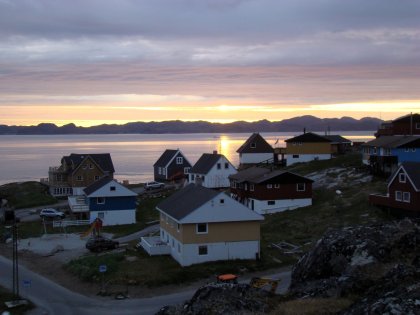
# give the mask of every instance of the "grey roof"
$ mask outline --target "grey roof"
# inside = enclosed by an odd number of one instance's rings
[[[381,147],[386,148],[396,148],[409,144],[409,143],[420,139],[420,137],[418,136],[382,136],[380,137],[365,143],[363,146]]]
[[[157,205],[157,209],[161,210],[176,220],[180,220],[185,217],[204,204],[212,199],[221,193],[198,185],[190,184],[173,194],[161,202]]]
[[[73,164],[75,169],[79,166],[81,162],[85,160],[88,156],[92,158],[99,167],[104,171],[114,173],[115,171],[111,157],[112,156],[108,153],[92,154],[75,154],[73,153],[68,156],[64,156],[63,159],[65,160],[66,164]]]
[[[190,171],[190,173],[201,174],[207,174],[215,164],[219,161],[221,157],[225,157],[221,154],[213,153],[214,154],[204,153],[195,164]]]
[[[272,153],[275,151],[274,150],[270,144],[258,133],[253,133],[246,141],[236,152],[239,153]],[[251,147],[252,142],[253,143],[255,144],[255,148]]]
[[[285,140],[286,143],[291,142],[300,142],[305,143],[303,142],[311,143],[316,142],[314,143],[323,142],[332,142],[332,140],[326,138],[326,137],[310,132],[308,132],[292,138],[290,138]]]
[[[107,184],[114,179],[107,177],[107,176],[100,179],[87,187],[83,190],[86,195],[90,195],[91,194],[102,187]]]
[[[246,169],[230,176],[228,178],[240,182],[244,182],[246,181],[252,183],[259,184],[274,178],[278,177],[283,178],[282,183],[290,182],[296,182],[296,179],[299,179],[299,181],[308,182],[312,182],[314,181],[308,178],[288,171],[280,170],[275,170],[273,171],[267,168],[255,167],[250,168]]]
[[[345,138],[340,135],[324,135],[323,137],[329,140],[333,143],[343,144],[344,143],[351,143],[351,141]]]
[[[420,190],[420,162],[403,162],[401,165],[404,169],[411,180],[416,189],[416,190]]]
[[[167,165],[171,160],[178,152],[180,150],[166,149],[162,155],[160,157],[155,163],[153,166],[157,166],[166,167]]]

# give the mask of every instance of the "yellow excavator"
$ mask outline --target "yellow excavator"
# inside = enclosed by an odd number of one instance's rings
[[[275,294],[277,288],[280,280],[278,280],[267,278],[266,278],[255,277],[251,279],[250,283],[249,283],[251,287],[262,289],[266,289],[269,288],[269,292],[273,294]],[[238,282],[238,276],[233,274],[221,274],[223,275],[218,275],[216,279],[218,283],[232,283],[237,284]]]

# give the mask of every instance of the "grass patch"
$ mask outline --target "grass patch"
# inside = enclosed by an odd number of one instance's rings
[[[34,308],[34,304],[30,302],[26,305],[22,305],[12,309],[8,309],[5,304],[5,302],[9,301],[14,300],[14,297],[12,291],[0,286],[0,313],[7,311],[14,315],[20,315],[25,314],[30,310]]]
[[[279,304],[277,308],[269,314],[278,315],[314,315],[323,314],[328,315],[337,314],[341,311],[349,307],[353,302],[353,301],[349,299],[339,298],[313,298],[309,299],[301,299],[288,301],[283,303]]]
[[[361,154],[357,153],[350,153],[338,156],[328,160],[316,160],[304,163],[297,163],[287,167],[284,169],[290,171],[295,172],[302,175],[306,175],[314,172],[321,171],[331,168],[353,167],[358,168],[363,166]]]
[[[8,200],[9,206],[16,209],[34,207],[55,204],[58,200],[49,194],[47,186],[38,182],[30,181],[31,182],[17,183],[11,183],[0,186],[0,196]]]

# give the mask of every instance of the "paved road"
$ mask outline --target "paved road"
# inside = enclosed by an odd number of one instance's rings
[[[90,298],[71,291],[55,283],[50,280],[35,273],[22,266],[19,267],[20,287],[20,292],[21,296],[30,300],[35,303],[38,307],[29,313],[34,315],[45,314],[53,314],[68,315],[72,314],[83,315],[100,315],[141,314],[143,315],[154,314],[163,306],[181,303],[191,298],[196,290],[181,291],[173,294],[157,296],[152,298],[119,300],[111,300],[108,298]],[[12,288],[11,276],[12,264],[10,260],[0,256],[0,285],[8,288]],[[270,277],[282,279],[277,292],[285,292],[290,282],[290,271],[285,271],[270,276]],[[24,280],[30,280],[32,286],[24,288],[22,284]]]

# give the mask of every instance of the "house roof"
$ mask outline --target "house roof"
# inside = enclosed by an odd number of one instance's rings
[[[236,152],[239,153],[272,153],[275,151],[274,150],[270,144],[258,133],[253,133],[246,141]],[[255,143],[255,148],[254,146]]]
[[[388,148],[398,148],[406,145],[410,143],[415,141],[420,140],[419,136],[382,136],[380,137],[365,143],[363,146],[381,147]]]
[[[316,143],[321,142],[332,142],[332,140],[328,139],[324,136],[319,135],[311,132],[307,132],[298,136],[288,139],[285,140],[286,143],[291,142],[300,142],[304,143],[305,142],[309,143],[316,142]]]
[[[324,135],[323,137],[329,140],[333,143],[338,144],[351,143],[351,141],[345,138],[340,135]]]
[[[212,199],[219,194],[219,192],[194,184],[190,184],[173,194],[158,204],[157,208],[177,220],[180,220],[204,204]]]
[[[190,172],[190,173],[203,174],[207,174],[216,164],[224,155],[215,153],[210,154],[208,153],[204,153],[195,164],[192,168]]]
[[[236,174],[229,176],[229,178],[238,182],[248,182],[258,184],[268,181],[276,177],[276,182],[280,183],[297,182],[313,182],[313,180],[303,176],[296,174],[292,172],[280,170],[275,170],[273,171],[267,168],[256,167],[252,167],[241,171]]]
[[[166,167],[168,164],[174,157],[179,151],[179,150],[170,149],[166,149],[153,166],[159,166]]]
[[[90,185],[83,190],[86,195],[89,195],[96,191],[113,180],[112,178],[108,177],[104,177],[95,182]]]
[[[398,174],[400,169],[403,168],[410,180],[416,190],[416,191],[420,191],[420,162],[403,162],[400,166],[400,167],[395,173],[391,180],[392,182],[395,177],[397,173]]]
[[[104,171],[114,173],[115,171],[111,157],[112,156],[108,153],[94,154],[77,154],[73,153],[68,156],[64,156],[63,159],[65,160],[66,164],[70,164],[74,165],[74,169],[75,169],[88,157],[92,158],[95,163]]]
[[[249,209],[237,201],[231,198],[223,192],[219,192],[200,186],[193,184],[189,184],[181,190],[172,195],[160,203],[156,207],[159,211],[163,212],[177,221],[184,224],[189,223],[231,222],[246,221],[259,221],[265,218]],[[223,206],[219,201],[224,200]]]
[[[393,122],[410,122],[412,118],[414,122],[420,120],[420,114],[414,113],[416,114],[408,114],[397,118],[392,121]]]
[[[136,193],[119,183],[115,180],[109,177],[104,177],[89,186],[82,191],[89,197],[114,197],[137,196],[137,193]],[[114,189],[108,189],[107,186],[114,187]]]

